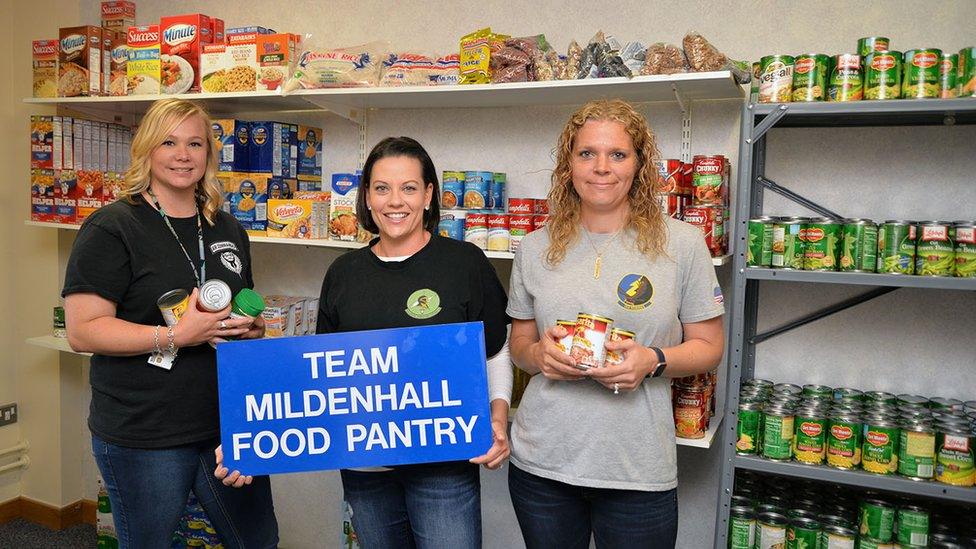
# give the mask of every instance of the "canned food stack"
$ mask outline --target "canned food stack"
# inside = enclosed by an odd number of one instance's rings
[[[976,221],[914,221],[888,220],[878,225],[869,219],[847,219],[763,216],[749,220],[749,236],[746,263],[750,267],[803,270],[854,272],[976,278]]]
[[[760,103],[835,101],[842,102],[862,100],[919,99],[969,97],[976,95],[976,47],[967,47],[954,54],[933,48],[911,49],[903,52],[890,49],[890,40],[885,37],[867,37],[859,39],[856,53],[846,53],[830,56],[820,53],[810,53],[795,55],[768,55],[753,65],[754,98]]]
[[[715,388],[717,384],[717,369],[709,372],[672,380],[672,404],[675,421],[675,433],[677,438],[694,439],[700,439],[704,437],[710,425],[710,421],[715,412]]]
[[[736,474],[730,512],[728,549],[808,548],[836,549],[871,548],[908,548],[925,547],[955,549],[976,546],[976,530],[971,519],[974,508],[931,503],[867,491],[856,491],[845,487],[745,472]]]
[[[683,163],[677,160],[667,160],[659,163],[659,172],[664,190],[658,194],[663,212],[698,227],[704,234],[706,243],[713,257],[719,257],[727,254],[730,222],[729,201],[729,191],[731,167],[729,160],[722,155],[695,155],[691,164]],[[679,169],[683,176],[678,177]]]
[[[736,453],[743,455],[757,455],[773,461],[794,461],[810,465],[823,465],[846,470],[859,469],[879,475],[897,475],[920,481],[934,481],[957,486],[972,487],[976,478],[973,447],[976,442],[976,400],[965,403],[956,399],[930,398],[907,394],[895,395],[883,392],[864,392],[854,389],[811,385],[775,384],[760,378],[743,382],[738,410]]]

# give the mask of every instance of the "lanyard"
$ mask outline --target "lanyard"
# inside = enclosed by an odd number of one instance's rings
[[[197,287],[202,286],[202,282],[206,279],[205,274],[206,264],[205,266],[204,243],[202,229],[202,224],[200,216],[199,207],[197,207],[196,219],[197,223],[197,231],[199,246],[200,265],[199,274],[196,268],[186,249],[180,240],[165,211],[150,188],[146,191],[152,199],[154,205],[160,214],[169,230],[174,237],[184,254],[190,265],[197,282]]]

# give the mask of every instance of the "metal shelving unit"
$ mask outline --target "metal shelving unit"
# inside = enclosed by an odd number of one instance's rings
[[[744,104],[741,120],[738,178],[736,192],[737,201],[733,217],[733,283],[725,406],[721,437],[723,457],[714,542],[716,549],[727,548],[729,510],[736,469],[742,469],[951,501],[976,502],[976,488],[955,487],[932,482],[924,483],[896,477],[884,477],[862,472],[771,461],[752,456],[738,456],[735,452],[738,398],[741,380],[753,377],[757,345],[773,337],[832,314],[901,288],[914,288],[932,290],[976,291],[976,280],[879,274],[798,271],[746,267],[749,219],[763,214],[763,196],[765,191],[775,192],[821,215],[843,217],[765,177],[767,131],[774,127],[910,126],[976,124],[976,99],[867,101],[844,103]],[[763,333],[757,333],[759,285],[766,281],[859,285],[874,287],[842,302],[831,305]]]

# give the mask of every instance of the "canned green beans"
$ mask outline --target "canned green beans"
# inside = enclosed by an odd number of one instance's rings
[[[793,269],[803,269],[804,243],[801,236],[804,220],[798,217],[781,217],[775,219],[773,227],[773,238],[771,256],[771,264],[772,268]]]
[[[895,51],[880,51],[867,54],[864,58],[864,98],[871,100],[897,99],[901,97],[902,59],[903,53]]]
[[[826,96],[829,56],[822,54],[804,54],[796,56],[793,76],[792,93],[792,102],[803,102],[824,101]]]
[[[955,259],[955,276],[959,277],[970,278],[976,277],[976,223],[960,221],[954,224],[955,234],[955,247],[954,251]]]
[[[885,543],[891,541],[893,534],[893,529],[895,517],[895,508],[886,502],[878,499],[867,499],[862,502],[860,507],[861,515],[860,532],[862,536],[866,536]]]
[[[746,506],[732,506],[730,510],[728,545],[728,549],[753,549],[755,542],[756,516],[753,510]]]
[[[865,37],[858,40],[858,54],[863,57],[868,56],[871,52],[885,51],[889,49],[890,39],[886,37]]]
[[[862,468],[868,472],[885,475],[891,475],[897,472],[898,445],[900,429],[897,422],[884,416],[871,415],[864,419],[864,434],[862,448]]]
[[[743,455],[752,455],[756,454],[761,440],[761,436],[763,408],[762,404],[757,402],[740,402],[738,409],[736,453]]]
[[[941,56],[939,73],[940,77],[940,98],[956,98],[959,94],[959,90],[957,86],[958,66],[958,54],[943,52]]]
[[[792,440],[794,433],[794,411],[785,405],[769,404],[763,412],[762,457],[777,461],[789,461],[792,453]]]
[[[930,48],[909,50],[904,53],[902,88],[902,96],[907,99],[915,99],[938,98],[940,94],[940,71],[942,51],[938,49]]]
[[[859,54],[840,54],[833,57],[833,66],[830,76],[828,87],[828,101],[840,102],[861,100],[863,95],[863,80],[861,58]]]
[[[958,95],[961,97],[967,97],[976,96],[976,47],[965,47],[958,53],[957,86],[959,90]]]
[[[770,267],[772,262],[773,230],[773,223],[774,221],[772,217],[765,216],[749,220],[748,225],[749,231],[749,235],[746,264],[750,267]]]
[[[934,476],[935,452],[935,432],[930,422],[925,420],[913,420],[909,419],[902,422],[898,447],[898,474],[914,480],[931,480]]]
[[[931,222],[920,222],[917,227],[915,274],[925,276],[953,276],[955,269],[955,249],[954,245],[955,233],[955,227],[949,222]]]
[[[878,238],[877,272],[893,274],[914,274],[916,229],[914,224],[908,221],[894,220],[887,220],[879,227]]]
[[[819,542],[821,523],[814,518],[802,516],[795,516],[790,522],[787,530],[786,545],[786,549],[813,549],[817,547]]]
[[[787,55],[771,55],[760,58],[760,73],[758,102],[763,103],[770,103],[791,102],[795,58]]]
[[[929,523],[929,514],[927,510],[921,507],[912,505],[903,505],[897,509],[897,533],[896,538],[898,543],[902,545],[916,547],[925,547],[928,545]]]
[[[804,243],[804,255],[803,266],[804,270],[834,271],[837,267],[841,242],[842,224],[839,220],[826,218],[810,218],[801,230],[801,238]]]

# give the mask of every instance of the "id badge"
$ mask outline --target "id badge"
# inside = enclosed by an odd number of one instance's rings
[[[148,364],[167,370],[171,369],[175,360],[174,356],[166,352],[160,353],[152,352],[147,360]]]

